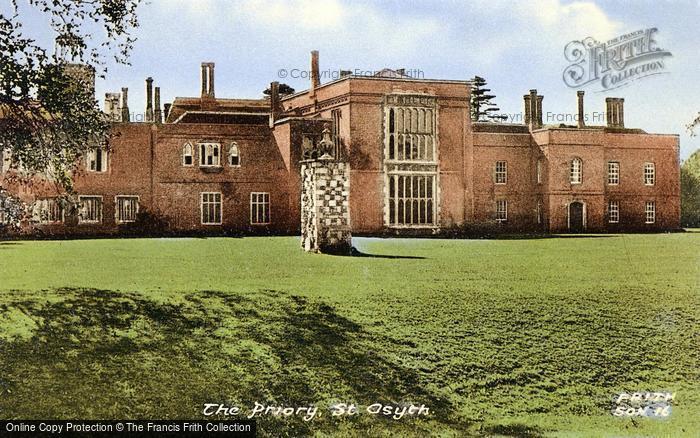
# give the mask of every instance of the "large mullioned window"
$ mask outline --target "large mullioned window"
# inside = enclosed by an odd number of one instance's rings
[[[220,225],[222,222],[222,200],[221,193],[217,192],[203,192],[201,195],[201,223],[204,225]]]
[[[436,203],[437,185],[436,102],[435,97],[422,95],[397,95],[386,95],[384,120],[385,132],[384,147],[385,145],[384,163],[386,191],[385,206],[385,222],[388,227],[428,227],[436,224],[437,207]]]

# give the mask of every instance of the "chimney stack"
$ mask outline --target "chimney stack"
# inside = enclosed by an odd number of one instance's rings
[[[319,61],[319,53],[316,49],[311,52],[311,72],[310,76],[311,80],[310,89],[310,94],[315,96],[315,89],[320,86]]]
[[[128,104],[128,88],[124,87],[123,86],[121,94],[121,122],[130,122],[130,112]]]
[[[606,118],[608,127],[617,128],[624,128],[624,98],[606,98]]]
[[[201,95],[202,99],[215,99],[214,76],[214,68],[215,64],[212,62],[203,62],[201,65],[201,78],[202,82],[201,87]]]
[[[278,118],[280,110],[279,86],[279,82],[275,81],[270,83],[270,111],[269,126],[272,128],[275,122]]]
[[[530,129],[538,129],[543,126],[542,119],[542,104],[543,96],[537,94],[537,89],[531,89],[529,94],[524,96],[524,101],[525,111],[524,120],[525,124],[529,125]]]
[[[146,109],[145,122],[152,122],[154,117],[153,112],[153,80],[151,76],[146,79]]]
[[[578,116],[577,125],[578,128],[584,128],[585,126],[584,100],[584,91],[577,91]]]
[[[160,100],[160,87],[155,87],[154,104],[154,112],[155,122],[159,124],[163,122],[162,117],[161,105]]]
[[[120,109],[119,110],[120,102],[120,93],[105,93],[104,111],[112,122],[119,122],[121,118]]]

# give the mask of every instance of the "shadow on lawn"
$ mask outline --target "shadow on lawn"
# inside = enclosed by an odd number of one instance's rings
[[[341,424],[349,430],[369,430],[402,435],[426,435],[438,424],[453,430],[466,430],[470,425],[453,419],[454,409],[450,402],[429,391],[419,373],[388,356],[384,347],[392,342],[387,336],[372,334],[325,303],[274,291],[245,295],[211,291],[189,294],[172,303],[153,301],[141,294],[89,289],[64,289],[56,291],[65,298],[57,302],[20,301],[10,304],[37,323],[30,339],[0,340],[0,349],[6,352],[0,366],[3,384],[0,388],[0,409],[6,417],[45,418],[200,418],[204,402],[241,406],[245,415],[256,402],[279,406],[318,406],[322,415],[307,423],[300,417],[258,417],[258,427],[265,436],[306,436],[317,432],[333,433]],[[327,408],[338,401],[366,406],[373,403],[427,405],[432,417],[397,421],[383,416],[363,413],[352,417],[332,418]]]

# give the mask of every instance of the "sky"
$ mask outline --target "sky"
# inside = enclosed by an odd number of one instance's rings
[[[654,38],[658,47],[672,53],[663,59],[665,73],[642,78],[614,90],[601,91],[600,82],[586,86],[586,112],[605,111],[605,97],[625,97],[625,126],[657,133],[680,134],[681,159],[700,148],[700,136],[691,138],[685,127],[700,112],[700,0],[579,1],[549,0],[517,1],[481,0],[468,1],[262,0],[150,0],[139,8],[140,27],[135,31],[136,43],[128,66],[109,64],[106,79],[96,82],[97,99],[103,100],[104,93],[128,87],[131,111],[142,112],[145,105],[144,79],[150,75],[161,89],[162,102],[170,102],[177,96],[199,96],[199,65],[205,61],[216,62],[216,97],[259,98],[272,80],[287,83],[298,91],[308,88],[309,51],[319,50],[322,82],[326,82],[341,69],[369,71],[402,68],[426,78],[465,80],[477,75],[485,77],[499,107],[505,114],[521,114],[523,94],[534,88],[544,96],[543,113],[568,114],[576,113],[576,90],[563,83],[563,71],[570,63],[563,54],[568,42],[591,37],[601,42],[642,29],[657,28]],[[45,22],[30,14],[24,26],[29,34],[50,35]]]

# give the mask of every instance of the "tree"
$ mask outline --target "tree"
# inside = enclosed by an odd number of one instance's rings
[[[9,15],[0,15],[0,149],[11,157],[11,168],[22,170],[17,174],[27,179],[42,173],[68,191],[72,190],[72,172],[78,160],[91,147],[108,146],[109,122],[99,108],[94,95],[93,83],[95,74],[102,76],[106,73],[108,60],[126,64],[135,39],[130,34],[138,25],[136,10],[141,0],[10,0]],[[55,37],[55,45],[53,53],[25,32],[22,22],[28,12],[39,14],[48,21]]]
[[[699,125],[700,127],[700,112],[699,112],[694,120],[688,126],[687,124],[687,128],[691,136],[695,136],[696,135],[695,130]]]
[[[700,150],[693,153],[689,158],[684,161],[681,167],[681,225],[684,227],[700,227]]]
[[[279,93],[281,96],[294,94],[295,93],[295,89],[285,83],[281,83],[280,85],[279,83]],[[269,87],[267,89],[263,91],[264,95],[268,96],[272,93]]]
[[[479,76],[475,76],[471,81],[472,82],[471,99],[471,117],[472,121],[502,121],[507,119],[507,116],[498,114],[496,113],[501,110],[491,101],[497,96],[490,94],[486,94],[492,90],[483,87],[485,87],[487,83],[485,79]]]

